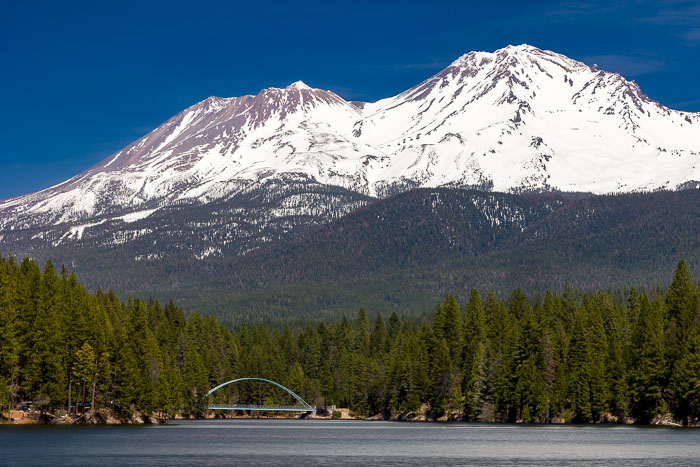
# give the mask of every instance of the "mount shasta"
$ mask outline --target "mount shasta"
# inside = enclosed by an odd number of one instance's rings
[[[645,96],[635,82],[546,50],[520,44],[492,52],[469,52],[429,79],[397,95],[371,103],[349,102],[330,91],[311,88],[299,81],[282,89],[270,88],[253,95],[231,98],[211,97],[180,112],[154,130],[88,170],[60,184],[38,192],[0,201],[0,250],[5,253],[61,260],[79,270],[88,266],[95,251],[113,252],[127,243],[131,245],[129,261],[150,262],[178,256],[184,260],[240,256],[268,244],[340,218],[364,205],[417,188],[466,189],[517,194],[560,192],[603,194],[698,188],[700,179],[700,114],[672,110]],[[472,203],[492,222],[522,222],[520,213],[481,202]],[[102,279],[91,285],[114,286],[105,275]],[[91,251],[82,258],[79,251]]]

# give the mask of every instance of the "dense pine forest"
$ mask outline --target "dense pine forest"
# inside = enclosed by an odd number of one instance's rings
[[[292,389],[312,404],[346,406],[360,416],[398,416],[428,410],[431,417],[447,416],[466,420],[539,422],[647,422],[667,413],[686,425],[700,419],[700,295],[683,261],[669,274],[670,286],[662,293],[627,291],[622,303],[607,292],[583,295],[566,286],[560,294],[549,293],[530,299],[517,288],[505,301],[490,292],[483,297],[474,289],[464,305],[448,294],[429,312],[409,316],[369,314],[362,308],[351,318],[293,327],[252,322],[219,323],[215,318],[152,300],[120,299],[112,292],[87,293],[74,275],[47,262],[43,269],[27,258],[20,263],[0,256],[0,413],[31,399],[35,408],[46,412],[81,411],[89,401],[93,410],[109,409],[125,420],[138,412],[148,417],[201,416],[205,408],[200,398],[211,388],[232,378],[253,376],[271,379]],[[214,396],[218,402],[282,402],[286,394],[271,386],[252,382],[228,386]]]

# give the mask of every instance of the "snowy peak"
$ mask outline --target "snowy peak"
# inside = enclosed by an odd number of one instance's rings
[[[570,72],[575,69],[584,68],[588,68],[588,66],[582,63],[560,54],[551,51],[543,50],[527,44],[523,44],[515,46],[509,45],[494,52],[470,52],[463,55],[453,62],[447,67],[467,68],[482,67],[490,63],[495,63],[499,65],[516,66],[520,63],[531,61],[537,61],[542,60],[550,62]]]
[[[686,179],[697,179],[700,133],[691,126],[700,122],[700,114],[673,111],[649,99],[635,83],[556,53],[525,45],[507,47],[493,52],[471,52],[460,57],[445,69],[418,85],[394,97],[365,106],[365,118],[354,126],[356,138],[402,156],[382,166],[379,178],[390,183],[400,160],[400,178],[416,179],[421,186],[459,185],[488,186],[496,190],[557,189],[600,193],[677,187]],[[625,167],[634,167],[633,173],[625,173]]]
[[[290,114],[301,112],[309,112],[315,109],[326,106],[334,106],[345,107],[352,111],[354,107],[332,92],[311,88],[299,80],[283,89],[275,88],[262,89],[251,101],[249,107],[246,111],[252,115],[253,120],[259,124],[271,118],[278,118],[283,120]]]
[[[312,88],[299,80],[283,88],[266,88],[253,95],[229,98],[210,97],[178,113],[151,132],[90,169],[57,186],[35,193],[0,202],[0,228],[74,222],[144,212],[179,203],[208,203],[272,181],[281,187],[290,180],[307,180],[317,184],[338,186],[370,196],[384,196],[415,187],[460,186],[504,191],[545,190],[587,191],[599,193],[668,189],[692,185],[700,179],[700,114],[671,110],[648,98],[635,82],[556,53],[524,44],[487,52],[467,52],[432,77],[395,96],[370,103],[349,103],[331,91]]]
[[[311,90],[312,88],[307,85],[303,82],[303,81],[299,80],[289,85],[286,89],[305,90]]]
[[[301,119],[308,119],[313,111],[325,106],[335,106],[344,107],[348,112],[357,113],[357,109],[332,92],[313,89],[299,81],[283,89],[275,88],[262,89],[256,96],[249,95],[236,98],[221,98],[212,96],[186,109],[167,121],[147,135],[135,142],[97,166],[99,170],[117,171],[129,168],[138,169],[144,163],[165,154],[168,158],[175,156],[177,152],[185,151],[191,156],[194,149],[210,143],[229,143],[234,142],[245,133],[269,124],[272,120],[284,121],[293,114],[299,114]]]

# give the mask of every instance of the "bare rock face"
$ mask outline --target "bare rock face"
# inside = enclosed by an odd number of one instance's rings
[[[650,421],[650,425],[673,426],[679,427],[684,425],[682,423],[674,419],[672,414],[668,413],[658,414]]]
[[[258,206],[266,206],[266,197],[284,201],[258,209],[246,225],[256,225],[258,238],[282,214],[311,222],[327,222],[371,200],[418,187],[468,187],[499,191],[557,190],[602,193],[695,187],[700,179],[700,114],[674,111],[648,98],[634,82],[549,51],[521,44],[492,52],[468,52],[434,76],[396,96],[372,103],[348,102],[332,92],[312,88],[299,81],[283,89],[270,88],[253,95],[231,98],[210,97],[179,113],[148,134],[88,170],[54,187],[0,202],[0,246],[32,241],[54,245],[80,241],[92,231],[102,229],[114,232],[98,242],[127,243],[149,233],[143,229],[121,236],[126,224],[185,206],[206,206],[225,201],[248,214],[251,192]],[[335,187],[346,191],[342,194],[318,195],[319,187]],[[279,229],[293,230],[296,221]]]

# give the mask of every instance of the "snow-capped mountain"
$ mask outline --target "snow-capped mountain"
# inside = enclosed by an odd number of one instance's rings
[[[492,52],[472,52],[462,56],[441,72],[399,95],[371,103],[349,103],[331,91],[313,89],[298,81],[283,89],[270,88],[253,95],[234,98],[211,97],[184,110],[148,134],[88,170],[54,187],[0,202],[0,243],[3,232],[47,228],[55,229],[54,238],[81,238],[85,229],[106,222],[129,223],[152,215],[162,209],[232,199],[272,184],[281,190],[294,184],[336,186],[369,197],[382,197],[414,187],[463,186],[501,191],[556,190],[602,193],[665,189],[694,185],[700,180],[700,113],[677,112],[649,99],[634,82],[555,53],[520,44]],[[291,212],[302,215],[307,209],[305,194],[297,191]],[[358,206],[358,201],[346,207],[336,206],[340,214]]]
[[[364,109],[366,116],[355,125],[355,136],[380,148],[387,157],[382,161],[373,161],[371,179],[376,185],[402,179],[416,181],[422,186],[459,185],[489,186],[498,191],[526,189],[550,189],[602,193],[675,188],[684,182],[700,179],[700,115],[671,110],[646,97],[634,82],[552,52],[521,44],[516,47],[509,46],[494,53],[472,52],[461,57],[440,73],[397,96],[367,105]]]

